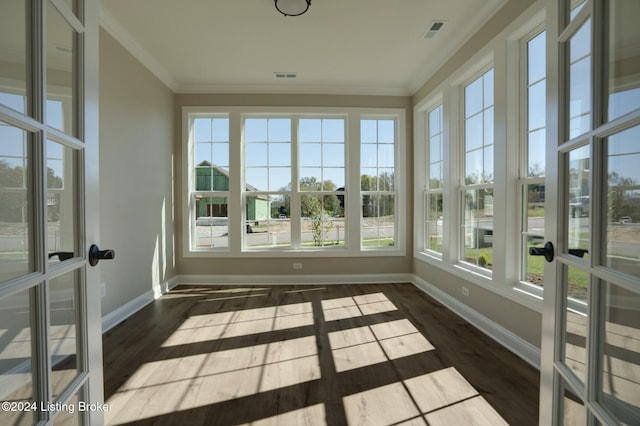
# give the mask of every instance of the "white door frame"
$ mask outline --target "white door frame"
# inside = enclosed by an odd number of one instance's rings
[[[24,135],[27,184],[24,190],[28,197],[28,230],[27,255],[2,263],[10,271],[14,262],[27,272],[0,277],[0,309],[10,308],[13,297],[26,302],[27,321],[15,329],[22,337],[3,342],[0,350],[10,357],[17,351],[20,364],[7,371],[0,370],[0,387],[4,396],[14,394],[15,407],[3,405],[0,417],[13,424],[15,409],[22,411],[22,421],[49,425],[67,416],[82,424],[100,425],[104,423],[100,277],[99,268],[90,266],[88,253],[90,245],[99,241],[98,98],[98,0],[76,0],[76,11],[72,10],[65,0],[26,1],[25,16],[11,17],[25,20],[28,32],[22,58],[26,63],[24,75],[18,75],[18,85],[7,94],[22,96],[29,107],[21,111],[0,104],[0,120]],[[59,157],[61,190],[67,215],[62,219],[53,219],[48,200],[49,185],[49,139],[63,154]],[[60,130],[47,121],[47,100],[54,97],[46,91],[56,86],[52,74],[69,75],[62,97],[67,100],[60,115],[64,124]],[[73,228],[64,238],[64,248],[70,256],[53,262],[50,256],[54,248],[48,227],[55,220],[59,222],[59,228]],[[54,37],[48,37],[59,32],[71,40],[72,46],[59,46],[64,52],[67,68],[57,68]],[[70,313],[65,319],[70,338],[56,336],[60,302]],[[72,284],[61,299],[52,288],[52,282],[61,279]],[[56,379],[54,369],[60,359],[65,359],[72,364],[62,368],[66,374],[63,380]],[[54,338],[57,347],[70,343],[64,351],[54,348]],[[47,19],[54,15],[58,26]],[[1,329],[11,329],[11,322]],[[61,212],[63,202],[57,201]]]

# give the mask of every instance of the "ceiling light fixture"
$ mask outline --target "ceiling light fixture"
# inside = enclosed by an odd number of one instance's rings
[[[277,10],[285,16],[299,16],[307,12],[310,6],[311,0],[274,0],[275,6]]]

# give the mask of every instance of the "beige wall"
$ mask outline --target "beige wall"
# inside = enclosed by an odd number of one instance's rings
[[[116,249],[116,260],[100,262],[102,280],[106,285],[106,295],[102,300],[102,315],[107,314],[175,275],[172,180],[173,176],[174,94],[107,33],[100,30],[100,159],[101,247]]]
[[[294,260],[303,263],[303,271],[292,270],[293,258],[222,258],[210,258],[204,259],[184,258],[182,252],[182,234],[187,231],[183,228],[181,205],[183,185],[182,178],[182,131],[181,127],[183,106],[241,106],[358,107],[404,108],[406,112],[407,166],[405,178],[408,183],[406,195],[408,202],[399,220],[411,225],[413,218],[413,204],[410,198],[413,190],[413,159],[411,145],[413,138],[412,106],[410,97],[362,96],[296,95],[269,95],[221,94],[213,95],[184,94],[176,96],[174,117],[175,123],[175,146],[174,150],[176,157],[175,191],[176,207],[176,255],[179,274],[262,275],[314,274],[371,274],[406,273],[411,270],[412,234],[410,225],[407,230],[406,256],[355,258],[304,258]]]
[[[414,259],[413,273],[470,307],[482,315],[490,319],[535,346],[540,348],[541,330],[541,314],[538,312],[467,281],[436,266]],[[533,4],[534,0],[511,0],[471,37],[468,42],[459,49],[418,91],[413,98],[414,106],[419,103],[459,69],[468,60]],[[461,286],[469,288],[471,293],[470,297],[461,297]],[[504,286],[508,283],[493,282],[494,286]],[[514,204],[513,211],[517,210]]]

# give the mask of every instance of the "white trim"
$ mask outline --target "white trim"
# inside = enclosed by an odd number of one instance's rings
[[[116,40],[137,60],[175,93],[179,87],[179,81],[151,55],[147,50],[143,48],[127,30],[118,22],[116,18],[101,5],[99,6],[99,25]]]
[[[114,327],[127,319],[162,295],[166,293],[180,283],[177,275],[162,283],[153,285],[153,288],[117,308],[113,311],[107,314],[102,317],[102,332],[103,334],[110,330]]]
[[[412,283],[427,294],[432,297],[485,334],[506,348],[536,369],[540,369],[540,349],[525,340],[479,313],[455,298],[449,295],[423,279],[414,275]]]
[[[442,270],[468,282],[505,298],[542,314],[542,300],[541,295],[530,291],[526,286],[519,283],[509,284],[504,284],[483,274],[481,269],[470,264],[463,266],[456,263],[447,263],[427,252],[424,251],[414,254],[414,259],[423,263],[434,266]]]
[[[213,82],[211,83],[190,83],[178,85],[175,92],[179,94],[198,94],[202,93],[217,94],[309,94],[336,95],[359,95],[382,96],[412,96],[415,92],[408,87],[394,86],[371,86],[349,85],[339,86],[326,84],[310,85],[269,84],[251,83],[247,84],[239,82]]]

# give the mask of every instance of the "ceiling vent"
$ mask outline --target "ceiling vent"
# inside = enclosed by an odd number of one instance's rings
[[[275,79],[293,79],[297,78],[297,73],[293,72],[274,72],[273,74]]]
[[[445,22],[446,21],[437,20],[439,21],[432,21],[428,29],[424,34],[423,36],[425,39],[429,39],[434,37],[440,29],[444,26]]]

